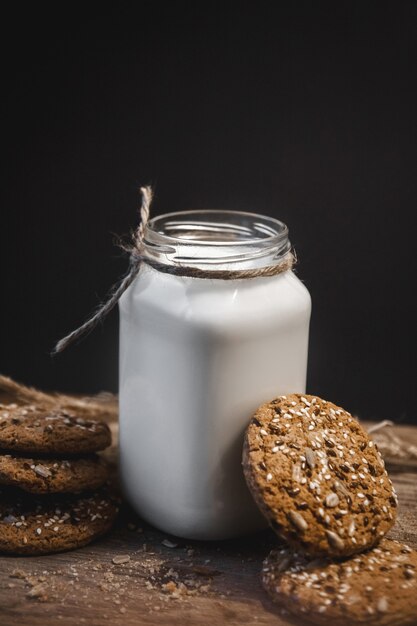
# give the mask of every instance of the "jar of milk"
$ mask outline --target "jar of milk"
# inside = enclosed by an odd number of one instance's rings
[[[190,539],[222,539],[250,532],[265,525],[246,487],[241,465],[242,446],[244,430],[257,406],[285,393],[305,391],[311,299],[306,288],[290,269],[270,276],[236,277],[236,272],[283,266],[290,253],[287,226],[278,220],[250,213],[227,211],[185,211],[155,217],[148,222],[144,233],[143,253],[151,265],[143,263],[139,274],[120,300],[120,453],[122,480],[126,494],[132,505],[144,519],[167,533]],[[185,267],[203,270],[199,276],[175,275],[175,271]],[[213,278],[213,272],[230,270],[232,278]]]

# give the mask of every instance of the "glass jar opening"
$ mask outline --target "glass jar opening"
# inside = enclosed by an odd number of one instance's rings
[[[161,215],[153,218],[148,222],[144,235],[144,251],[146,255],[162,263],[189,265],[196,267],[218,266],[224,269],[262,267],[279,263],[290,250],[287,225],[274,218],[246,212],[214,210],[189,210]]]

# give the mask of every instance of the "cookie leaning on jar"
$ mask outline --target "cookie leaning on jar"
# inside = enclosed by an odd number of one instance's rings
[[[385,535],[395,522],[397,502],[395,491],[385,469],[383,460],[375,445],[359,423],[350,413],[330,402],[311,395],[292,394],[280,397],[259,407],[248,426],[245,437],[243,456],[243,469],[248,486],[258,506],[277,534],[295,548],[311,556],[347,556],[372,547]]]

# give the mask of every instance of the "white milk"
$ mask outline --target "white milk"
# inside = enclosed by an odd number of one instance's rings
[[[258,405],[282,394],[305,391],[309,322],[311,305],[308,291],[291,271],[271,277],[233,280],[204,279],[170,275],[143,265],[139,275],[120,300],[120,447],[122,479],[126,494],[132,505],[144,519],[167,533],[192,539],[222,539],[252,531],[265,525],[246,487],[241,466],[242,443],[244,430]],[[217,246],[205,231],[198,235],[211,241],[191,246],[183,242],[190,236],[189,221],[182,237],[170,241],[168,251],[165,232],[171,233],[167,215],[151,221],[162,230],[155,236],[160,250],[165,250],[167,263],[186,257],[201,267],[235,268],[258,266],[280,257],[279,251],[288,251],[287,231],[280,232],[278,244],[270,234],[265,235],[253,226],[246,214],[245,223],[252,237],[261,236],[260,240],[247,239],[239,249],[240,261],[229,261],[243,241],[229,241]],[[217,256],[223,265],[210,265],[200,260]],[[243,219],[240,213],[228,214],[228,221]],[[257,224],[265,220],[270,228],[275,221],[256,216]],[[262,246],[266,251],[260,260],[253,258]]]

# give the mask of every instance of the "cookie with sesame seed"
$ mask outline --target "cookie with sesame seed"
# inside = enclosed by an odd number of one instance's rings
[[[356,556],[342,559],[318,558],[313,560],[302,553],[298,553],[287,547],[272,551],[263,564],[262,581],[264,588],[275,603],[295,616],[300,616],[315,624],[336,624],[340,626],[352,626],[356,624],[365,624],[383,626],[397,626],[417,623],[417,552],[405,545],[393,540],[383,539],[378,546]]]
[[[110,529],[118,512],[118,502],[104,489],[77,496],[73,495],[45,495],[38,497],[31,495],[12,487],[1,487],[0,492],[0,552],[16,554],[45,554],[73,549],[86,545]]]
[[[103,458],[94,454],[66,459],[37,458],[19,457],[6,454],[0,456],[0,484],[16,486],[30,493],[77,493],[82,491],[95,489],[103,485],[109,477],[109,470],[110,466]]]
[[[243,455],[243,467],[246,480],[254,499],[276,533],[295,547],[311,555],[345,556],[362,551],[374,545],[384,536],[394,523],[396,516],[397,498],[377,448],[359,422],[346,411],[332,403],[310,395],[293,394],[280,397],[262,406],[257,410],[246,431]]]
[[[37,455],[46,454],[66,455],[91,453],[102,450],[111,444],[111,435],[108,425],[104,422],[97,420],[88,420],[78,417],[72,413],[60,409],[50,410],[34,405],[26,405],[18,406],[14,404],[0,406],[0,450]]]

